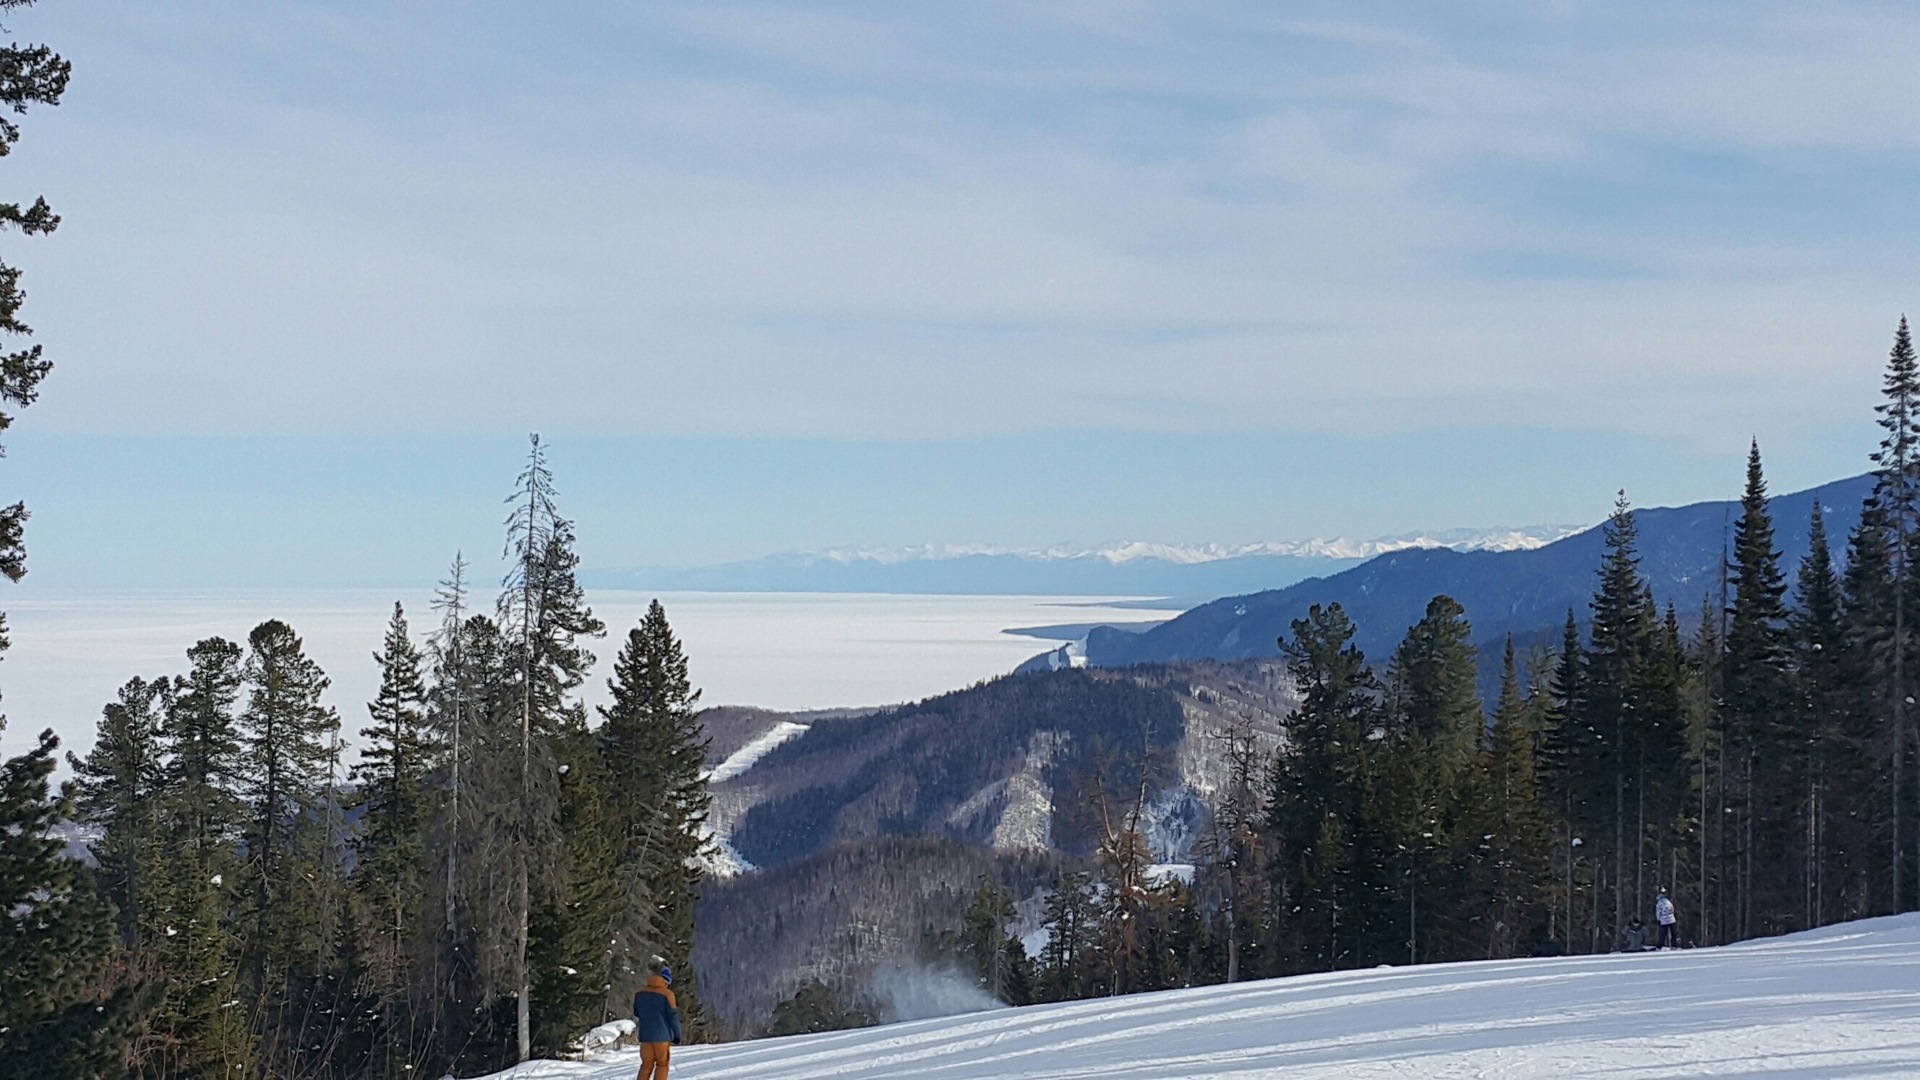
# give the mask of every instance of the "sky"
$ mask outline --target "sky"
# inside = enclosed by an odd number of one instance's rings
[[[498,554],[501,506],[532,430],[547,440],[588,567],[708,563],[825,546],[1252,541],[1601,519],[1619,488],[1643,506],[1736,496],[1748,439],[1759,438],[1777,491],[1863,471],[1879,374],[1897,318],[1920,305],[1920,9],[1901,4],[1527,3],[578,3],[48,0],[4,18],[13,39],[48,42],[75,64],[64,103],[25,116],[23,141],[0,165],[0,199],[45,194],[66,219],[52,237],[0,237],[0,257],[24,269],[28,320],[57,366],[41,398],[6,435],[5,487],[32,507],[30,588],[424,584],[458,551]]]

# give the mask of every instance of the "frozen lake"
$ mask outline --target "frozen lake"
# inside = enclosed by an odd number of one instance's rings
[[[896,703],[915,700],[997,675],[1048,649],[1050,643],[1001,632],[1010,627],[1104,620],[1138,622],[1142,612],[1104,606],[1115,601],[1077,597],[723,593],[661,593],[671,623],[687,649],[692,677],[706,704],[745,704],[787,710]],[[183,673],[187,647],[214,634],[243,643],[250,628],[267,618],[281,618],[303,636],[308,650],[334,680],[327,699],[340,713],[350,739],[356,737],[379,678],[371,655],[378,650],[394,600],[404,603],[417,640],[435,624],[428,591],[362,590],[147,592],[37,594],[25,587],[4,598],[13,644],[0,667],[1,707],[9,719],[0,747],[16,754],[47,726],[60,734],[64,749],[86,752],[101,708],[127,679]],[[595,649],[599,659],[586,690],[589,703],[603,702],[612,655],[656,593],[598,590],[589,600],[610,631]]]

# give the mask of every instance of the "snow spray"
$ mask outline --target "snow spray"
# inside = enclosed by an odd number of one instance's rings
[[[883,1022],[911,1021],[979,1012],[1008,1007],[968,979],[949,969],[931,969],[916,967],[899,967],[877,972],[873,980],[873,994],[879,1005]]]

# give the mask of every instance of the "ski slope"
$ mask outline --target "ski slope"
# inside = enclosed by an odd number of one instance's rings
[[[1488,962],[1345,972],[1102,1000],[994,1011],[848,1032],[676,1049],[671,1074],[678,1080],[782,1080],[912,1078],[923,1080],[1094,1078],[1105,1080],[1340,1078],[1453,1078],[1598,1077],[1620,1080],[1673,1077],[1812,1078],[1920,1077],[1920,913],[1720,948],[1649,954]],[[534,1062],[497,1076],[529,1080],[628,1080],[636,1072],[637,1053],[625,1050],[596,1062]]]

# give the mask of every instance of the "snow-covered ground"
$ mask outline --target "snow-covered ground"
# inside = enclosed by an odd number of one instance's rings
[[[984,1013],[856,1031],[676,1050],[675,1080],[915,1077],[921,1080],[1092,1078],[1107,1080],[1350,1078],[1606,1077],[1610,1080],[1712,1076],[1770,1080],[1920,1076],[1920,913],[1721,948],[1665,953],[1387,968]],[[636,1071],[630,1050],[594,1063],[533,1062],[500,1077],[625,1080]]]

